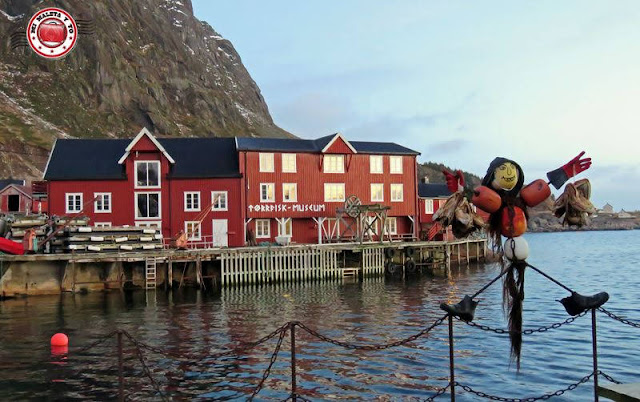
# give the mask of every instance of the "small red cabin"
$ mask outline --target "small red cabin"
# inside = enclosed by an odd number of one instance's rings
[[[447,240],[454,239],[449,228],[443,229],[439,227],[433,229],[435,224],[432,219],[433,215],[440,207],[444,205],[448,197],[452,195],[446,184],[440,183],[432,183],[424,182],[418,184],[418,196],[420,231],[420,238],[426,240]]]
[[[27,214],[31,212],[32,200],[31,189],[25,185],[15,184],[9,184],[0,191],[0,212],[5,213]]]

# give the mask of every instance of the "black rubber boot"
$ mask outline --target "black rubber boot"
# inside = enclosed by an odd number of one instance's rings
[[[571,295],[560,300],[569,315],[574,316],[578,315],[587,310],[598,308],[607,302],[609,298],[608,292],[603,292],[590,296],[585,296],[575,292],[574,291]]]
[[[469,322],[473,320],[476,307],[478,302],[473,300],[472,298],[467,295],[458,303],[456,304],[451,304],[441,303],[440,308],[449,314],[456,317],[460,318],[461,320]]]

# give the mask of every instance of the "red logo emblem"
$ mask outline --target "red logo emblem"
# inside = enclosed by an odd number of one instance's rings
[[[59,8],[47,8],[38,11],[30,20],[27,27],[27,37],[29,44],[34,51],[41,56],[54,59],[61,58],[71,51],[75,44],[78,36],[76,23],[69,13]]]

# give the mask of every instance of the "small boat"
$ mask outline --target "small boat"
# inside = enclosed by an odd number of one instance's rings
[[[0,237],[0,251],[7,254],[18,255],[24,255],[24,249],[22,244],[5,238]]]

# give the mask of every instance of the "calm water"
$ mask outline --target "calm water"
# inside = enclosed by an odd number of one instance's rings
[[[473,265],[455,271],[450,279],[425,278],[405,281],[366,280],[361,283],[314,283],[225,290],[219,296],[195,291],[149,294],[141,292],[42,297],[0,302],[0,400],[109,399],[116,395],[116,341],[110,340],[86,353],[74,354],[73,347],[80,347],[117,328],[125,329],[142,341],[181,354],[196,356],[220,350],[238,341],[254,341],[288,320],[299,320],[325,334],[345,341],[361,343],[382,342],[411,335],[443,315],[438,306],[441,301],[456,302],[465,294],[471,294],[499,272],[498,265]],[[443,325],[411,345],[380,351],[350,351],[312,338],[298,330],[298,392],[311,399],[405,400],[431,396],[433,390],[446,384],[448,377],[447,326]],[[563,388],[592,371],[590,319],[587,315],[557,330],[525,336],[520,374],[509,364],[509,344],[507,336],[487,333],[455,321],[456,379],[478,390],[507,397],[528,397]],[[606,308],[640,321],[639,290],[640,231],[527,234],[532,253],[529,261],[585,295],[606,289],[612,296]],[[244,399],[258,381],[276,344],[274,339],[245,356],[188,364],[146,353],[152,372],[164,390],[176,400],[196,398]],[[640,381],[640,330],[616,322],[598,313],[600,368],[620,381]],[[563,321],[568,316],[557,300],[568,294],[530,269],[526,277],[524,329]],[[280,355],[259,398],[271,400],[285,399],[289,391],[289,344],[287,336]],[[501,307],[501,284],[496,284],[481,296],[475,322],[502,328],[506,326]],[[148,382],[142,379],[141,366],[127,345],[126,388],[133,400],[158,399]],[[59,330],[70,334],[72,352],[66,360],[51,355],[47,339]],[[592,401],[592,381],[553,401]],[[459,401],[481,400],[458,389]]]

